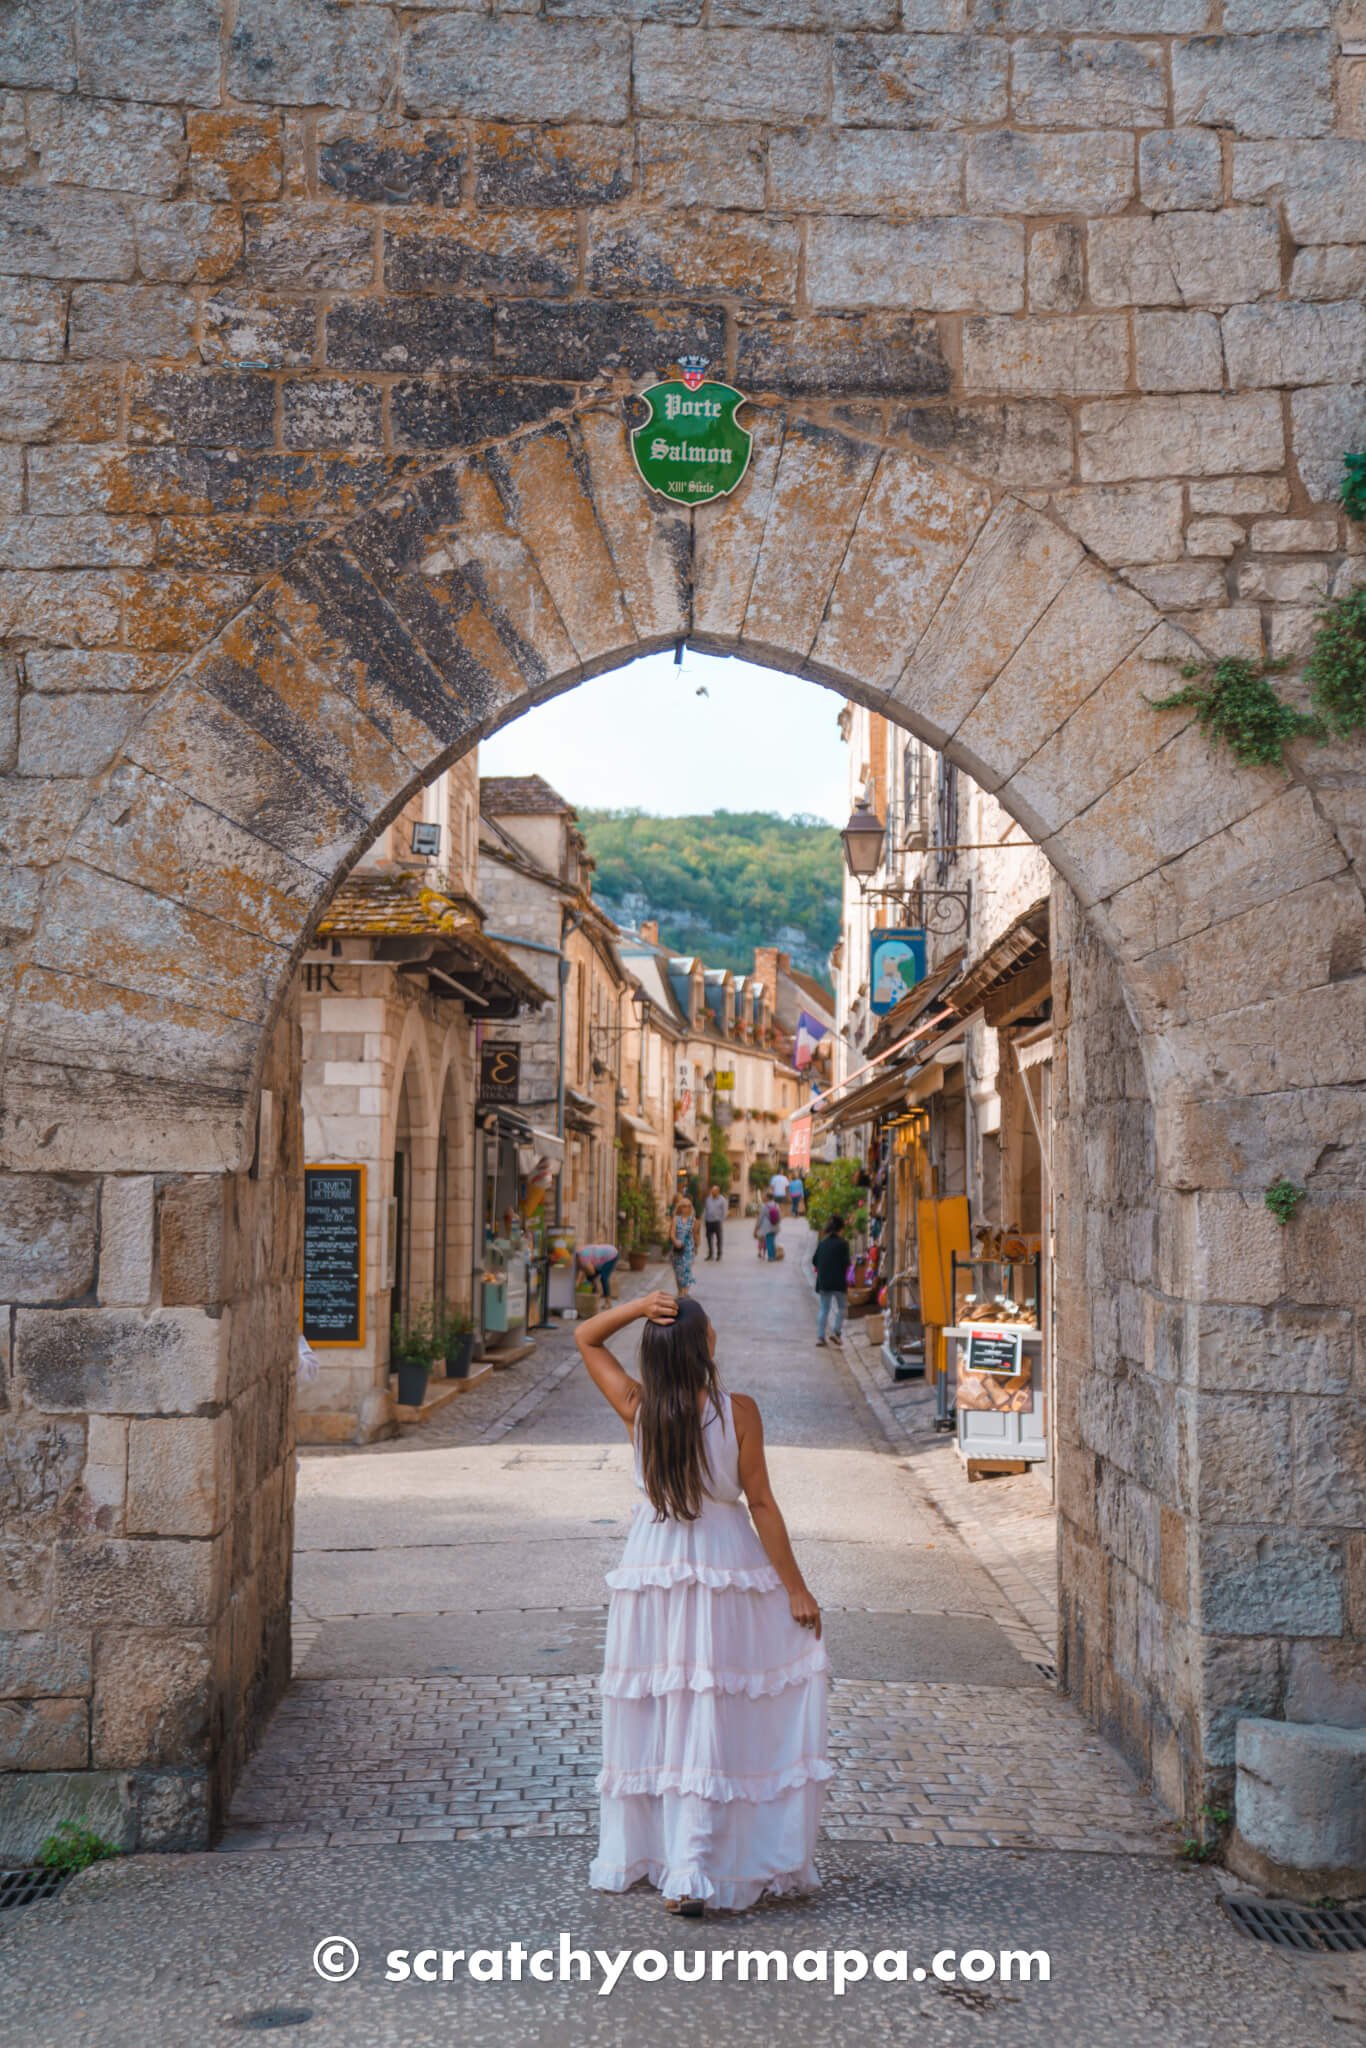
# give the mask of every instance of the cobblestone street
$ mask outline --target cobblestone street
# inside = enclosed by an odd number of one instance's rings
[[[385,1983],[383,1958],[395,1943],[569,1940],[606,1950],[659,1943],[662,1916],[653,1893],[594,1894],[585,1879],[596,1824],[597,1672],[605,1610],[602,1574],[616,1562],[632,1500],[627,1445],[578,1366],[570,1330],[542,1334],[532,1354],[388,1444],[303,1454],[296,1559],[296,1676],[240,1786],[222,1849],[208,1856],[134,1858],[89,1872],[0,1947],[0,2040],[38,2048],[234,2039],[261,2014],[302,2014],[309,2038],[343,2048],[476,2037],[543,2048],[623,2043],[663,2026],[682,2048],[792,2042],[1079,2043],[1096,2039],[1096,1972],[1103,1971],[1105,2037],[1128,2048],[1174,2038],[1185,2048],[1309,2048],[1361,2039],[1356,1958],[1291,1958],[1237,1935],[1219,1908],[1222,1875],[1182,1862],[1174,1832],[1124,1765],[1051,1685],[1051,1515],[1043,1485],[1029,1476],[968,1486],[922,1388],[893,1386],[855,1328],[842,1351],[817,1349],[802,1257],[807,1227],[788,1223],[786,1261],[758,1269],[747,1255],[698,1272],[697,1292],[717,1320],[724,1377],[762,1404],[775,1484],[807,1576],[823,1601],[833,1666],[832,1759],[818,1897],[706,1921],[692,1942],[797,1952],[813,1945],[1045,1949],[1052,1981],[1019,1985],[869,1983],[835,2004],[828,1988],[776,1983],[749,2000],[725,1983],[621,1982],[606,2003],[595,1984],[441,1985],[439,1999]],[[353,1939],[363,1961],[345,1985],[320,1984],[309,1958],[332,1932]]]
[[[300,1493],[295,1684],[240,1788],[224,1847],[238,1850],[592,1833],[599,1742],[594,1681],[606,1601],[598,1565],[611,1563],[629,1505],[627,1457],[609,1413],[585,1383],[569,1329],[543,1333],[531,1358],[486,1378],[427,1425],[370,1450],[306,1454]],[[737,1256],[699,1277],[699,1293],[716,1317],[729,1381],[761,1399],[776,1474],[800,1550],[818,1555],[833,1659],[832,1743],[837,1769],[825,1815],[830,1840],[1167,1853],[1172,1834],[1130,1773],[1050,1686],[1052,1517],[1041,1482],[1027,1476],[967,1488],[948,1439],[933,1433],[924,1389],[893,1386],[852,1323],[844,1352],[814,1349],[804,1263],[805,1223],[787,1224],[789,1258],[770,1271]],[[562,1526],[548,1544],[540,1525],[549,1505]]]

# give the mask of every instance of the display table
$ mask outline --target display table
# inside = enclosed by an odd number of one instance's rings
[[[1042,1331],[1029,1324],[953,1324],[944,1333],[951,1346],[955,1369],[954,1401],[958,1451],[972,1480],[994,1472],[1020,1471],[1046,1457]],[[969,1348],[975,1338],[983,1370],[968,1369]],[[1010,1343],[1018,1341],[1018,1370],[1011,1371]]]

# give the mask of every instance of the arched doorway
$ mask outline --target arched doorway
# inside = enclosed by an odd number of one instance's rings
[[[1037,838],[1081,906],[1070,988],[1072,1148],[1065,1163],[1059,1474],[1069,1675],[1085,1706],[1151,1766],[1173,1804],[1198,1804],[1233,1715],[1282,1686],[1282,1647],[1301,1634],[1346,1638],[1342,1511],[1320,1486],[1293,1481],[1274,1527],[1236,1475],[1271,1460],[1282,1408],[1349,1311],[1355,1284],[1344,1254],[1354,1201],[1337,1176],[1314,1184],[1315,1243],[1280,1232],[1260,1199],[1277,1170],[1312,1180],[1325,1116],[1354,1072],[1349,1025],[1363,982],[1335,971],[1362,930],[1347,849],[1307,783],[1213,758],[1196,728],[1149,709],[1190,636],[1104,567],[1054,513],[925,459],[879,423],[847,428],[779,404],[758,413],[754,475],[732,506],[691,518],[644,503],[629,467],[618,403],[602,403],[434,471],[298,555],[151,705],[50,878],[11,1013],[5,1092],[8,1165],[54,1238],[75,1243],[98,1205],[123,1200],[129,1176],[153,1183],[160,1263],[134,1313],[108,1297],[85,1304],[80,1271],[21,1311],[17,1370],[28,1401],[83,1411],[118,1403],[133,1354],[152,1358],[149,1406],[168,1430],[207,1400],[236,1415],[279,1405],[293,1347],[294,1267],[287,1238],[267,1246],[254,1219],[265,1202],[290,1212],[289,1163],[257,1138],[297,1056],[286,998],[299,952],[349,861],[424,780],[530,701],[679,638],[827,682],[944,750]],[[278,1650],[287,1579],[289,1460],[283,1433],[270,1456],[225,1467],[215,1531],[156,1543],[89,1530],[61,1553],[61,1599],[95,1621],[148,1632],[149,1698],[181,1701],[185,1736],[146,1766],[184,1794],[179,1840],[205,1825],[283,1676]],[[1134,1193],[1120,1155],[1097,1140],[1140,1112],[1154,1133],[1155,1183]],[[1109,1373],[1094,1319],[1123,1312],[1142,1369]],[[49,1538],[38,1521],[16,1539],[38,1574],[25,1613],[42,1630]],[[1348,1389],[1325,1362],[1310,1427],[1330,1446]],[[1237,1362],[1255,1344],[1264,1363],[1252,1414]],[[1270,1558],[1272,1570],[1251,1625],[1235,1605]],[[186,1251],[187,1213],[218,1257]],[[246,1520],[257,1542],[229,1547],[221,1532]],[[187,1679],[182,1637],[209,1654]]]

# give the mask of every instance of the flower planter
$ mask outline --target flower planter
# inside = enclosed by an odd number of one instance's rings
[[[394,1362],[398,1385],[398,1401],[402,1406],[421,1407],[425,1399],[429,1377],[429,1367],[425,1362],[415,1363],[399,1358]]]
[[[449,1341],[445,1356],[446,1375],[450,1380],[469,1377],[473,1355],[474,1337],[472,1330],[453,1338]]]
[[[640,1272],[646,1268],[647,1260],[645,1252],[634,1250],[628,1253],[628,1269],[633,1272]]]

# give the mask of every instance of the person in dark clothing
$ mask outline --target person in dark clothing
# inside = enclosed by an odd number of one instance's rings
[[[830,1325],[830,1342],[842,1347],[842,1329],[845,1315],[850,1257],[849,1245],[843,1236],[844,1218],[834,1214],[830,1219],[817,1243],[813,1256],[819,1312],[817,1344],[823,1347],[827,1341],[827,1326]]]

